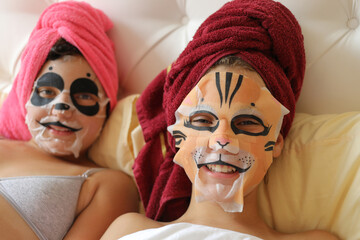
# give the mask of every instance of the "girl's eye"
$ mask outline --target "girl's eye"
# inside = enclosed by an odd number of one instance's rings
[[[251,120],[242,120],[238,122],[237,121],[237,125],[247,126],[252,125],[259,125],[259,123],[255,121]]]
[[[59,91],[60,90],[50,87],[39,87],[37,90],[38,95],[43,98],[55,98],[57,95]]]
[[[93,94],[89,93],[76,93],[75,95],[74,93],[75,102],[76,100],[77,104],[84,106],[92,106],[96,104],[99,100],[97,96]]]
[[[190,121],[191,125],[198,127],[210,127],[215,126],[217,121],[214,116],[208,113],[197,113],[199,114],[194,114],[194,115],[190,117]]]
[[[77,99],[87,100],[91,100],[92,98],[93,97],[89,94],[78,94],[77,97]]]
[[[241,132],[245,133],[256,134],[264,132],[265,128],[266,128],[263,124],[261,119],[255,116],[248,115],[242,116],[241,115],[236,117],[235,117],[232,122],[232,125],[236,133],[237,132]]]

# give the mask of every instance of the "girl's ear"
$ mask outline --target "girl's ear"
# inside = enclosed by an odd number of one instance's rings
[[[273,152],[273,156],[274,158],[278,157],[281,153],[284,145],[284,139],[281,133],[280,133],[275,144]]]

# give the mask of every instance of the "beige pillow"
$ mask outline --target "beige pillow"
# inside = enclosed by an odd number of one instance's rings
[[[134,160],[141,148],[145,144],[141,128],[138,121],[135,106],[136,100],[138,99],[138,95],[131,95],[119,101],[106,123],[102,132],[98,139],[89,150],[89,157],[100,166],[121,170],[133,177],[132,165],[133,167]]]
[[[287,232],[297,232],[310,229],[324,229],[336,233],[341,239],[360,240],[360,112],[351,112],[342,114],[322,115],[314,116],[306,114],[296,114],[295,120],[286,141],[282,155],[275,160],[268,173],[268,183],[260,185],[259,192],[259,201],[261,212],[268,224],[280,231]]]
[[[296,114],[293,125],[286,139],[283,151],[280,157],[275,160],[268,173],[268,184],[262,183],[259,188],[259,199],[260,211],[267,223],[274,228],[283,232],[298,232],[311,229],[322,229],[330,231],[347,240],[360,240],[360,112],[347,112],[349,113],[322,115]],[[135,105],[138,95],[132,95],[120,101],[108,120],[99,139],[90,150],[90,157],[99,165],[125,171],[129,175],[133,176],[132,167],[134,159],[144,143],[142,132],[135,111]]]

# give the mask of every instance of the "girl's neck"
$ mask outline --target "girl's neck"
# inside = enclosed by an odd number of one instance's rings
[[[192,194],[192,198],[188,209],[184,215],[174,222],[185,222],[227,229],[240,232],[247,233],[253,235],[258,235],[261,233],[270,234],[274,232],[271,228],[266,225],[266,224],[260,216],[258,211],[257,196],[257,188],[256,188],[244,198],[244,203],[243,212],[225,212],[221,206],[218,203],[209,201],[203,202],[197,202],[194,197],[194,193]]]
[[[32,147],[33,147],[39,150],[38,151],[43,152],[43,154],[47,154],[49,157],[49,159],[55,159],[63,161],[74,164],[83,166],[96,167],[96,164],[94,163],[88,158],[87,153],[88,152],[81,152],[77,158],[72,154],[70,155],[61,156],[57,156],[54,154],[49,153],[40,148],[34,140],[33,139],[28,142]]]

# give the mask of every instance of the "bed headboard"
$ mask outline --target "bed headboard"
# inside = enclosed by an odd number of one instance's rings
[[[360,48],[359,11],[358,0],[304,0],[300,1],[292,0],[281,0],[281,2],[291,10],[300,22],[305,39],[307,66],[304,84],[297,107],[297,112],[316,114],[348,112],[360,109],[360,101],[356,100],[360,86],[359,78],[360,74]],[[85,0],[94,6],[103,10],[113,21],[115,25],[110,34],[116,45],[116,50],[119,67],[120,97],[135,93],[140,93],[160,70],[168,66],[184,48],[202,21],[211,13],[229,0],[102,0]],[[19,57],[30,33],[43,9],[56,0],[13,0],[0,2],[0,29],[2,33],[0,49],[0,92],[8,92],[20,64]]]

